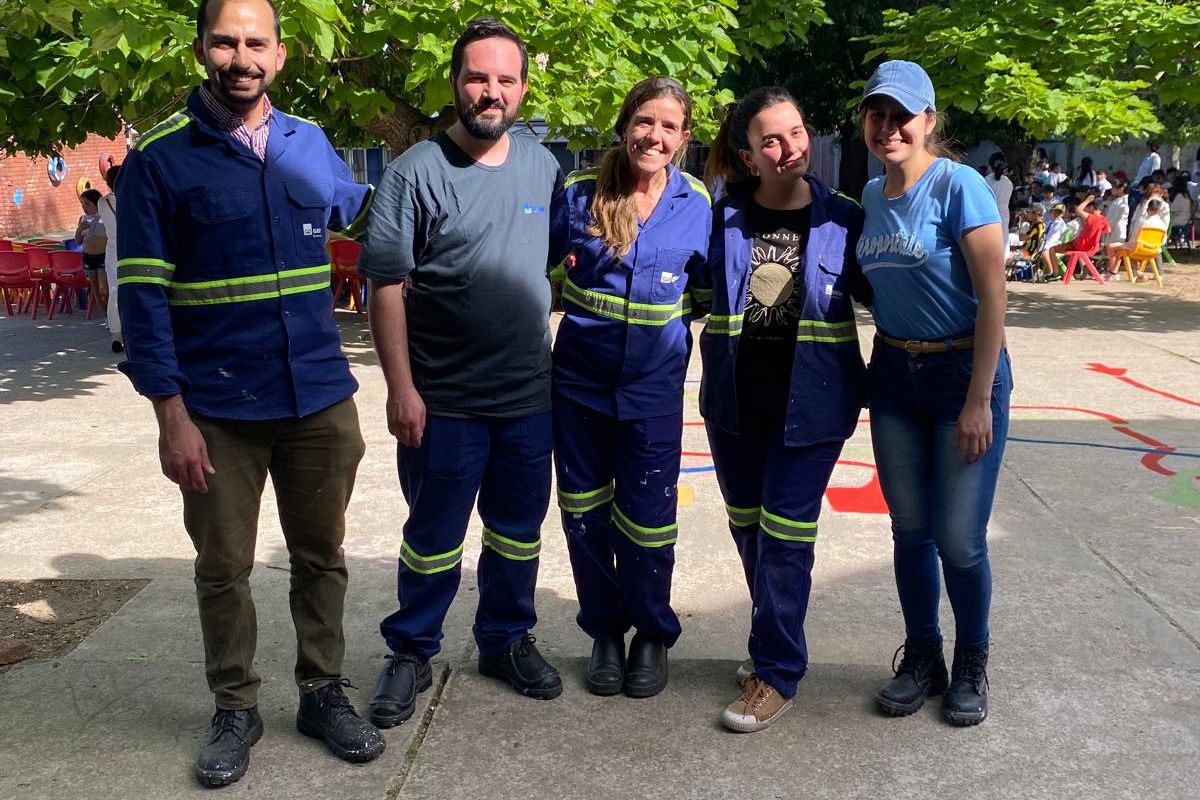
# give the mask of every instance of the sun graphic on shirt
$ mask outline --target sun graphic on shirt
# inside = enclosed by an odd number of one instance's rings
[[[799,299],[794,290],[794,276],[800,265],[799,250],[794,246],[759,245],[753,248],[753,261],[758,265],[751,274],[748,289],[748,300],[745,312],[748,319],[771,326],[782,324],[798,317],[799,310],[798,305]]]

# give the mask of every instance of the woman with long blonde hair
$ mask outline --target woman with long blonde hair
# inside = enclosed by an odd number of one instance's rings
[[[599,168],[570,174],[552,210],[552,254],[574,256],[562,284],[563,315],[553,354],[553,416],[558,497],[580,604],[578,623],[594,642],[585,682],[594,694],[648,697],[660,693],[667,683],[667,653],[682,631],[670,599],[676,537],[676,485],[680,466],[684,380],[690,348],[692,276],[705,262],[711,222],[710,199],[701,182],[678,169],[690,137],[691,100],[682,86],[668,77],[652,77],[639,82],[627,94],[614,127],[619,142],[605,154]],[[626,658],[626,632],[635,629]]]

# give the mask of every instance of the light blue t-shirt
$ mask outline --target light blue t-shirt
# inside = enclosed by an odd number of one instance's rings
[[[891,336],[904,339],[938,339],[969,333],[974,329],[978,302],[959,242],[965,232],[981,225],[1000,222],[994,194],[976,169],[939,157],[909,191],[897,198],[884,197],[884,175],[871,180],[864,189],[865,226],[857,247],[858,260],[874,291],[874,317],[879,328]]]

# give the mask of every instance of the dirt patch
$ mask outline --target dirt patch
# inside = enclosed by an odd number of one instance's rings
[[[1164,276],[1164,283],[1163,292],[1172,296],[1192,300],[1200,300],[1200,249],[1180,249],[1171,251],[1173,257],[1176,261],[1175,265],[1166,265],[1167,272]]]
[[[0,584],[0,661],[55,658],[66,654],[149,583],[145,580],[45,580],[23,581],[2,580]],[[0,674],[9,666],[0,664]]]

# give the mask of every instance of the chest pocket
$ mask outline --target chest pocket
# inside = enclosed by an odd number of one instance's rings
[[[823,255],[819,261],[814,276],[815,284],[813,288],[820,319],[841,320],[845,315],[849,301],[847,283],[843,273],[844,261],[840,255]]]
[[[693,252],[685,250],[666,248],[659,248],[649,277],[650,287],[650,302],[657,304],[673,303],[679,299],[686,281],[686,266]]]
[[[187,196],[189,208],[194,220],[204,226],[214,226],[242,220],[250,216],[260,204],[261,192],[253,188],[239,189],[216,189],[204,187],[199,187],[190,191]]]
[[[296,252],[303,266],[312,266],[328,261],[325,251],[327,211],[330,205],[331,186],[323,183],[304,181],[286,181],[284,185],[289,201],[290,220],[285,223],[291,227],[295,242]]]

